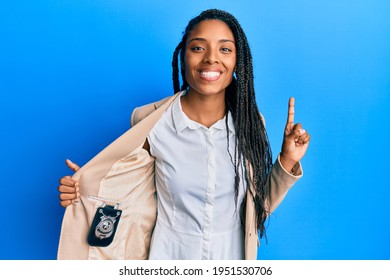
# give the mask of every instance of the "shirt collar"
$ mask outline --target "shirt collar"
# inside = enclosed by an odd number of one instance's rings
[[[178,98],[177,97],[172,105],[172,115],[175,128],[177,133],[181,132],[187,128],[195,130],[200,128],[204,126],[188,118],[186,114],[183,112],[180,100],[181,96],[185,94],[184,91]],[[229,110],[228,115],[218,121],[209,128],[212,129],[216,129],[221,130],[226,128],[226,117],[228,117],[228,128],[231,133],[235,134],[235,130],[232,116]]]

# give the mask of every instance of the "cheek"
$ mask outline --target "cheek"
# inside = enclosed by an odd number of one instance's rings
[[[186,79],[188,83],[189,80],[191,80],[191,76],[190,74],[191,72],[187,65],[189,64],[185,63],[183,66],[185,79]]]
[[[190,63],[189,58],[188,60],[187,56],[184,57],[184,62],[181,63],[181,69],[184,70],[185,76],[187,80],[188,74],[190,71],[189,67]]]
[[[233,58],[235,59],[232,59],[231,63],[231,67],[230,67],[234,73],[235,69],[236,71],[236,66],[237,60],[236,62],[236,57]]]
[[[184,68],[184,74],[186,79],[189,84],[193,81],[194,81],[194,74],[195,76],[194,69],[198,62],[197,62],[196,58],[189,56],[185,56],[184,61],[183,70]]]
[[[189,67],[187,65],[189,64],[185,64],[184,66],[183,64],[184,72],[184,76],[186,81],[191,88],[195,87],[196,82],[194,77],[193,73]]]
[[[228,65],[228,70],[230,81],[234,76],[234,74],[236,69],[236,65],[235,60],[234,62],[230,62],[232,63]]]

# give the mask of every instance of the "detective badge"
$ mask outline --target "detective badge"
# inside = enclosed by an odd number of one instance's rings
[[[105,247],[111,244],[115,235],[116,230],[118,225],[122,210],[118,209],[120,203],[116,203],[115,206],[104,203],[100,208],[99,206],[96,212],[91,226],[89,230],[87,241],[90,246]],[[101,201],[108,201],[108,200],[92,196],[87,197],[90,199]]]

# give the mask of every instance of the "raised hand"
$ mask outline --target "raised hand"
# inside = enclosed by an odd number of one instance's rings
[[[58,190],[61,194],[59,195],[60,203],[61,206],[66,207],[74,203],[76,199],[80,196],[78,185],[79,185],[78,181],[71,178],[73,177],[70,176],[65,176],[60,179],[60,187],[59,185]],[[71,160],[66,160],[66,164],[72,171],[76,172],[76,171],[81,168],[76,164],[70,161]]]
[[[295,101],[293,97],[289,98],[288,110],[288,114],[287,121],[284,133],[284,137],[282,146],[282,150],[280,156],[280,160],[282,165],[287,171],[292,172],[294,167],[301,159],[305,154],[307,150],[310,139],[310,136],[302,126],[300,123],[294,125],[295,107]]]

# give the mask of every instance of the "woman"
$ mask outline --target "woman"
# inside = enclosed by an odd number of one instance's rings
[[[59,187],[61,206],[68,206],[64,219],[59,249],[58,258],[119,259],[125,258],[138,259],[256,259],[258,242],[257,228],[261,237],[265,235],[264,221],[285,196],[288,190],[302,174],[299,162],[307,150],[310,136],[299,124],[294,124],[294,98],[289,101],[288,116],[281,153],[273,166],[271,151],[263,121],[256,104],[253,82],[252,61],[250,50],[246,37],[237,20],[231,14],[218,10],[206,10],[190,21],[173,57],[173,79],[175,95],[162,101],[136,109],[132,116],[133,128],[109,146],[79,170],[78,166],[67,160],[68,167],[77,172],[72,178],[68,176],[61,178]],[[109,203],[115,201],[123,211],[111,244],[106,247],[90,246],[84,241],[89,229],[94,230],[97,224],[90,225],[100,202]],[[72,203],[77,196],[82,205]],[[157,207],[153,196],[157,189]],[[179,67],[183,83],[180,88]],[[74,248],[80,249],[76,254]]]

